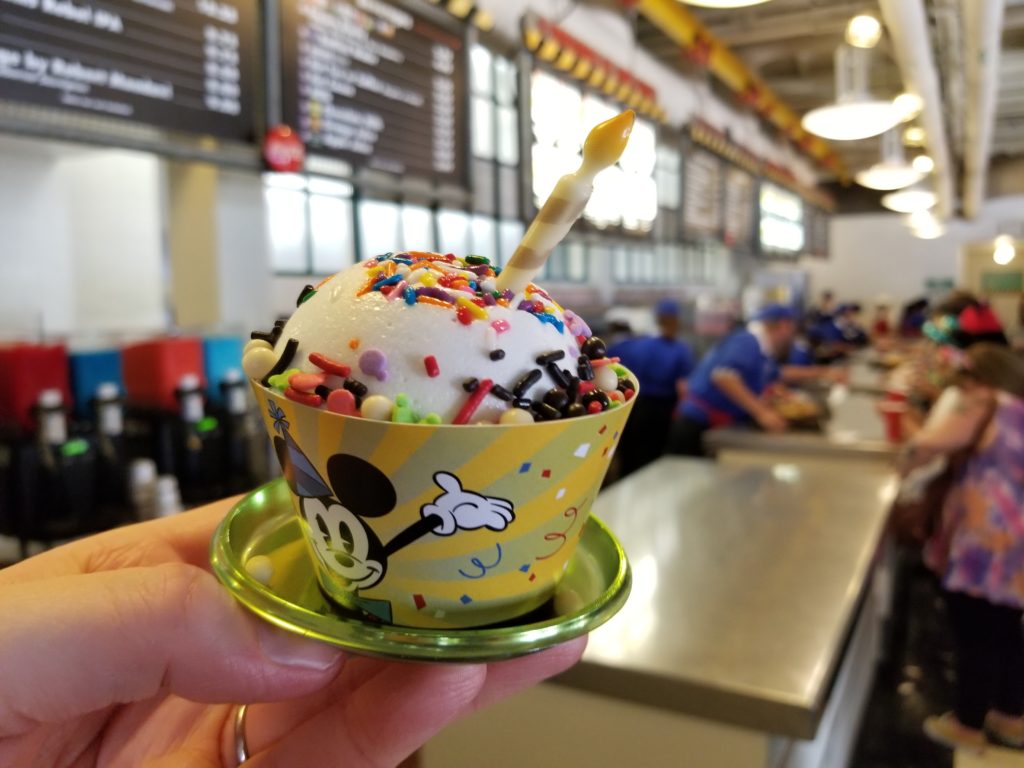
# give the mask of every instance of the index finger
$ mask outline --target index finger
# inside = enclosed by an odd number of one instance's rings
[[[167,518],[129,525],[79,540],[47,551],[0,572],[0,584],[22,583],[64,576],[175,562],[181,562],[204,568],[208,566],[210,541],[216,528],[240,497],[235,496]]]

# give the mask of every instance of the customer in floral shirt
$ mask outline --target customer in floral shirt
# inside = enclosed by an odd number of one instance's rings
[[[936,408],[909,444],[903,465],[904,472],[940,454],[964,448],[980,434],[966,465],[946,499],[937,531],[925,546],[925,562],[940,577],[953,632],[956,659],[957,687],[954,712],[925,720],[925,731],[931,738],[949,746],[979,750],[986,745],[986,733],[994,742],[1024,747],[1024,637],[1021,624],[1024,611],[1024,360],[1004,347],[985,343],[972,345],[964,354],[963,367],[953,393],[954,407]]]

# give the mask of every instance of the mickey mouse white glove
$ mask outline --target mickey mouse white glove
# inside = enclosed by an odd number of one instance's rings
[[[426,517],[433,515],[442,520],[431,532],[445,537],[460,529],[467,530],[486,528],[497,531],[506,528],[514,519],[513,505],[508,500],[484,496],[471,491],[464,490],[458,478],[449,473],[439,472],[434,475],[434,481],[444,492],[431,503],[421,507],[421,516]]]

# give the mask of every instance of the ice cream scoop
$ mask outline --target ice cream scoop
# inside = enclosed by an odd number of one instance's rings
[[[312,407],[378,420],[436,423],[526,423],[594,413],[624,401],[633,379],[604,355],[604,345],[592,342],[590,330],[578,316],[558,305],[543,289],[529,282],[517,296],[496,286],[501,271],[482,256],[459,257],[425,252],[388,253],[356,265],[303,292],[293,317],[267,334],[256,333],[245,351],[243,366],[249,375],[293,400]],[[595,365],[605,392],[595,391]]]

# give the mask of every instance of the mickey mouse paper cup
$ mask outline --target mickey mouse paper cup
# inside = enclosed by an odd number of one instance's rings
[[[419,627],[453,628],[489,625],[522,616],[549,600],[572,554],[633,403],[594,415],[533,424],[460,426],[393,423],[346,416],[308,408],[259,385],[253,386],[279,458],[322,589],[333,601],[388,623]]]

